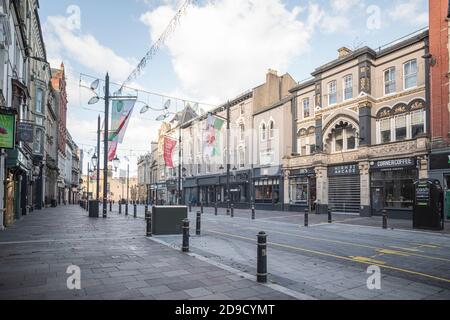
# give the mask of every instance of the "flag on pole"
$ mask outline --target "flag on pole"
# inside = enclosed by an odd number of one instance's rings
[[[130,99],[126,100],[113,100],[112,107],[111,126],[111,130],[108,137],[109,142],[108,151],[108,161],[113,161],[116,155],[117,149],[119,144],[123,143],[123,142],[128,125],[135,106],[136,99]]]
[[[205,129],[204,134],[204,155],[213,157],[220,156],[221,152],[220,143],[221,131],[224,124],[224,121],[218,118],[214,117],[210,115],[207,120]]]
[[[174,166],[173,161],[173,153],[175,148],[177,144],[177,141],[167,137],[164,140],[164,159],[166,167],[171,168],[175,167]]]

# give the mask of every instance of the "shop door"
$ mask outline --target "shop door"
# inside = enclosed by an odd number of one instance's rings
[[[314,178],[310,178],[309,181],[309,200],[310,212],[314,214],[315,212],[316,214],[316,202],[317,198],[316,179]]]
[[[372,188],[371,195],[372,199],[372,214],[375,215],[381,215],[381,213],[384,207],[384,189],[380,187],[374,187],[376,188]]]

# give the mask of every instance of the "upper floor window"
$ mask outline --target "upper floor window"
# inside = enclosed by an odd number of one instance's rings
[[[274,121],[271,120],[269,123],[269,139],[274,139],[275,135],[275,130]]]
[[[310,109],[310,102],[309,97],[308,99],[304,99],[303,102],[303,118],[305,119],[310,117],[311,116]]]
[[[267,139],[267,128],[265,123],[263,122],[260,127],[260,137],[261,141],[266,141]]]
[[[348,100],[353,98],[353,79],[352,75],[349,75],[344,78],[344,100]]]
[[[336,104],[337,102],[337,82],[335,81],[333,81],[329,83],[328,88],[329,99],[328,104],[331,105]]]
[[[331,152],[342,152],[354,150],[357,148],[357,131],[351,123],[343,122],[337,125],[336,125],[334,129],[332,130],[329,142],[331,146]]]
[[[239,151],[239,168],[244,168],[245,166],[245,152],[243,148],[240,148]]]
[[[242,122],[239,126],[240,141],[244,141],[245,139],[245,126]]]
[[[394,67],[387,69],[384,73],[384,85],[385,95],[395,93],[396,91],[396,74],[395,67]]]
[[[298,142],[297,149],[299,154],[303,156],[310,155],[314,153],[315,151],[315,129],[314,127],[310,127],[307,131],[306,129],[301,129],[298,134]]]
[[[415,60],[417,59],[411,60],[404,64],[404,86],[405,90],[408,89],[412,88],[417,86],[417,60]]]
[[[425,117],[426,119],[425,102],[421,99],[416,99],[407,105],[403,103],[398,104],[392,108],[386,107],[380,110],[377,115],[377,143],[382,144],[386,143],[403,141],[409,139],[415,139],[421,134],[426,132]]]
[[[42,113],[43,97],[43,90],[39,88],[37,88],[36,95],[36,102],[35,111],[38,113]]]

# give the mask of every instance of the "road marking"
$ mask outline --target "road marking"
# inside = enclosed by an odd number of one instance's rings
[[[394,255],[402,256],[407,257],[411,256],[411,254],[410,253],[406,253],[401,251],[386,249],[377,249],[376,251],[381,254]]]
[[[401,268],[397,267],[391,266],[384,264],[368,262],[363,260],[354,260],[354,258],[341,256],[329,253],[297,247],[291,246],[290,245],[268,242],[268,245],[271,245],[277,247],[300,251],[334,258],[347,261],[355,262],[368,265],[375,265],[383,268],[401,272],[405,273],[419,276],[436,280],[448,283],[450,283],[450,279],[443,278],[419,272]],[[211,230],[207,230],[207,232],[224,236],[229,237],[250,241],[256,243],[256,239],[254,239],[237,235],[222,232]],[[365,259],[370,259],[369,257]]]
[[[349,242],[338,240],[327,239],[308,236],[300,235],[289,233],[278,231],[271,229],[267,229],[265,230],[274,233],[279,234],[301,238],[305,239],[321,241],[352,246],[359,247],[376,250],[386,250],[388,249],[373,246],[360,244]],[[450,259],[425,255],[417,253],[407,252],[409,253],[403,253],[406,255],[419,257],[434,260],[439,260],[441,261],[450,262]],[[399,251],[393,251],[392,249],[391,253],[384,252],[386,254],[399,254]],[[258,228],[248,227],[242,229],[253,230],[259,230]]]
[[[372,258],[358,256],[356,257],[351,256],[350,258],[354,261],[356,262],[360,262],[367,263],[373,265],[385,265],[386,263],[386,262],[378,260],[376,260]]]
[[[419,250],[416,248],[407,248],[395,246],[389,246],[389,248],[395,249],[406,250],[404,251],[419,252],[424,252],[420,250]]]

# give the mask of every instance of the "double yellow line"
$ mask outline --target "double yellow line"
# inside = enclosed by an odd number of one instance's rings
[[[268,245],[275,247],[283,248],[298,251],[309,253],[317,255],[330,257],[336,259],[359,263],[367,265],[375,265],[381,268],[392,270],[414,275],[423,277],[448,283],[450,283],[450,279],[443,278],[419,272],[396,267],[387,265],[378,261],[373,260],[369,259],[361,259],[361,257],[346,257],[324,252],[292,246],[284,244],[269,242]],[[251,238],[228,233],[211,230],[206,231],[210,233],[233,238],[254,242],[256,240]]]

